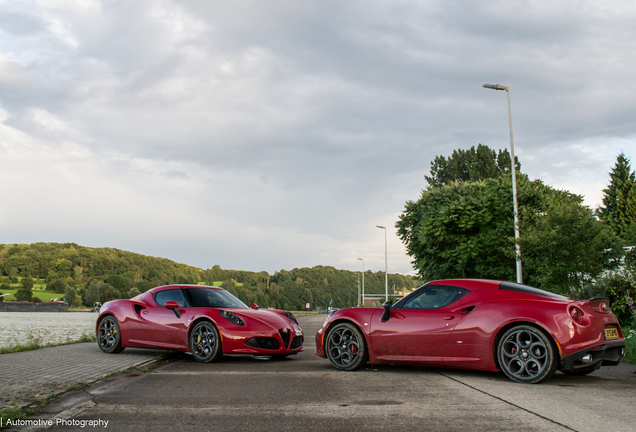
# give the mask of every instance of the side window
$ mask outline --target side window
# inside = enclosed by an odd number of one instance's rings
[[[436,309],[447,306],[456,301],[469,292],[469,291],[463,288],[439,285],[431,285],[407,299],[401,307],[403,309]]]
[[[174,289],[168,290],[158,292],[155,296],[155,300],[158,305],[162,306],[168,301],[176,301],[180,307],[185,307],[185,302],[182,293],[180,289]]]

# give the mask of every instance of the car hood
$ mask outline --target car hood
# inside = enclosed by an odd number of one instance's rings
[[[296,325],[284,316],[272,310],[262,309],[254,310],[256,309],[236,308],[227,308],[229,309],[224,309],[232,312],[239,316],[249,318],[271,326],[276,329],[295,327],[297,327]]]

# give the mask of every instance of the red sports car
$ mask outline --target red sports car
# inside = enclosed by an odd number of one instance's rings
[[[173,350],[191,353],[198,362],[209,362],[217,360],[224,354],[240,354],[267,355],[280,358],[303,351],[303,332],[292,313],[287,311],[260,309],[255,304],[250,308],[226,290],[217,287],[194,285],[173,285],[154,288],[129,300],[123,299],[107,302],[101,308],[96,324],[97,341],[101,350],[107,353],[117,353],[128,347]]]
[[[617,365],[624,354],[625,341],[618,320],[610,309],[608,299],[602,298],[580,301],[517,283],[486,280],[457,279],[429,282],[393,305],[388,302],[381,308],[359,308],[341,309],[330,315],[316,335],[316,355],[327,358],[339,370],[356,370],[368,362],[375,364],[410,364],[434,367],[471,369],[490,371],[503,371],[511,380],[524,383],[538,383],[550,377],[558,370],[571,375],[585,375],[605,365]]]

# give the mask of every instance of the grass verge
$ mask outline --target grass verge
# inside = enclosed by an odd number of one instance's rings
[[[24,420],[29,415],[33,415],[36,411],[32,409],[9,409],[5,410],[0,410],[0,429],[8,429],[12,426],[7,425],[7,421],[15,422],[17,420]]]
[[[27,342],[8,346],[0,347],[0,354],[19,352],[33,350],[41,348],[65,345],[87,342],[96,342],[96,335],[85,334],[81,335],[79,339],[73,340],[68,339],[63,342],[49,343],[43,344],[40,336],[30,334],[28,338]]]

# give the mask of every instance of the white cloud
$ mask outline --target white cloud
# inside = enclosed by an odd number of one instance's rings
[[[598,204],[617,154],[622,150],[636,162],[633,73],[636,50],[635,9],[630,2],[524,2],[323,2],[310,4],[283,0],[276,2],[60,1],[31,4],[4,3],[0,21],[0,157],[5,168],[0,173],[11,207],[0,210],[0,233],[4,242],[69,241],[96,246],[113,246],[208,268],[217,263],[228,268],[268,271],[321,264],[358,270],[360,256],[372,271],[384,269],[383,237],[375,225],[389,226],[389,271],[411,272],[410,261],[392,228],[407,199],[417,199],[433,156],[483,143],[495,148],[509,147],[506,94],[480,88],[486,81],[510,86],[515,144],[524,172],[551,185],[585,195],[588,206]]]

